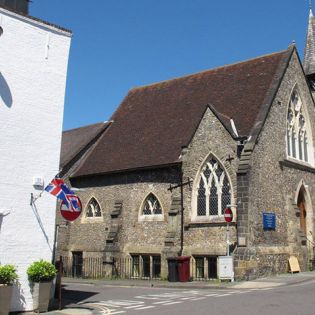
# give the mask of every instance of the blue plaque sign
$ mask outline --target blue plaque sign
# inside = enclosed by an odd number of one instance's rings
[[[275,230],[276,226],[276,217],[275,213],[267,212],[263,212],[263,229],[266,230]]]

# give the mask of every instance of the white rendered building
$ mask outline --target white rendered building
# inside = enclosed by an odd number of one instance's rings
[[[65,92],[68,58],[71,39],[71,32],[55,25],[28,16],[28,0],[18,2],[25,2],[23,12],[17,13],[14,0],[10,9],[0,4],[0,162],[1,167],[0,186],[0,264],[13,264],[17,266],[20,284],[14,287],[14,293],[11,305],[11,311],[25,311],[33,309],[31,292],[27,277],[26,270],[31,263],[42,258],[51,262],[53,253],[56,198],[44,192],[41,197],[37,199],[35,203],[31,203],[31,193],[35,198],[58,172]]]

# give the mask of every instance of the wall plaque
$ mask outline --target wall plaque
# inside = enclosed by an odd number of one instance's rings
[[[266,230],[275,230],[276,228],[276,217],[275,213],[269,212],[263,212],[263,229]]]

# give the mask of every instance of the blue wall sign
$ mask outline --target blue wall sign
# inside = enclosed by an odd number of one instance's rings
[[[276,226],[276,217],[275,213],[267,212],[263,212],[263,229],[266,230],[275,230]]]

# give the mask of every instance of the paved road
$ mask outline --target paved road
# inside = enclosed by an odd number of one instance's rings
[[[240,285],[225,289],[186,289],[118,287],[114,286],[102,286],[87,284],[67,284],[65,287],[65,294],[67,307],[71,307],[71,302],[84,307],[88,307],[95,310],[93,313],[98,314],[124,314],[129,315],[142,314],[159,315],[164,314],[181,315],[192,314],[201,315],[205,314],[210,315],[283,315],[315,315],[315,279],[313,278],[306,282],[284,286],[276,283],[260,282],[258,287],[251,283]]]

